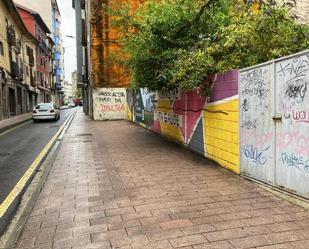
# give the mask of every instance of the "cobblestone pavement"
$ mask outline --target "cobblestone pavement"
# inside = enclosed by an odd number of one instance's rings
[[[17,243],[17,248],[92,249],[117,248],[127,249],[132,248],[145,249],[154,248],[211,249],[252,248],[266,249],[309,248],[309,217],[308,212],[277,197],[254,184],[219,167],[211,165],[197,155],[179,146],[164,140],[158,136],[140,127],[125,121],[93,122],[80,112],[77,115],[64,140],[51,172]]]

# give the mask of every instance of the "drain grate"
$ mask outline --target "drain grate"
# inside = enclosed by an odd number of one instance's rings
[[[0,153],[0,157],[6,157],[10,155],[10,153],[4,152],[5,153]]]
[[[77,136],[93,136],[93,134],[91,133],[82,133],[80,134],[75,135]]]
[[[54,126],[50,126],[50,128],[59,128],[61,126],[57,125],[59,126],[56,125]]]

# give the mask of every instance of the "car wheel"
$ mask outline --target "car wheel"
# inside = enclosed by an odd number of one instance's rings
[[[32,122],[37,123],[37,120],[35,119],[32,120],[34,121]]]

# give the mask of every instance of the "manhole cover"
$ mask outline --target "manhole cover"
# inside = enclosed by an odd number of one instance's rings
[[[80,134],[75,135],[77,136],[92,136],[94,134],[90,133],[82,133]]]
[[[61,127],[56,125],[54,126],[50,126],[50,128],[57,128]]]
[[[10,153],[3,152],[5,153],[0,153],[0,157],[6,157],[10,155]]]

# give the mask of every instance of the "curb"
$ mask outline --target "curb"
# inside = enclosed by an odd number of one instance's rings
[[[25,123],[31,120],[33,118],[31,117],[28,118],[24,120],[19,121],[13,124],[8,125],[4,127],[0,128],[0,134],[17,126]]]

